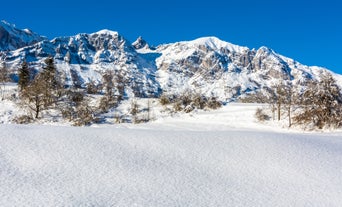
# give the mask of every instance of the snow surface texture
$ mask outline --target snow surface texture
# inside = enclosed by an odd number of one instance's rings
[[[0,206],[187,206],[342,206],[342,132],[328,133],[296,133],[269,127],[255,122],[253,116],[256,106],[250,105],[231,104],[215,112],[202,112],[193,116],[186,115],[141,125],[130,125],[87,127],[81,128],[60,126],[14,125],[0,125]]]

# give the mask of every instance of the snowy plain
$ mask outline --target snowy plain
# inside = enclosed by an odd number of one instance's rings
[[[342,132],[303,132],[273,125],[258,123],[254,120],[255,104],[229,104],[218,110],[178,115],[174,117],[161,117],[152,123],[136,125],[131,124],[109,125],[100,125],[89,127],[54,126],[48,125],[26,125],[4,124],[0,125],[0,206],[188,206],[336,206],[342,206]]]

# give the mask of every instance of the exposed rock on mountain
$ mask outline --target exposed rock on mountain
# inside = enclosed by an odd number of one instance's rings
[[[132,44],[133,47],[138,50],[138,49],[147,48],[149,47],[146,41],[140,36],[141,37],[137,37],[139,38],[134,42]]]

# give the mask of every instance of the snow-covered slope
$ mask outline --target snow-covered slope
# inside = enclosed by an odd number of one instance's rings
[[[330,133],[296,133],[265,129],[255,122],[253,117],[255,106],[230,104],[219,111],[200,114],[195,118],[185,115],[174,119],[168,118],[155,123],[140,125],[122,125],[114,127],[81,127],[0,125],[0,206],[164,206],[196,207],[201,206],[266,206],[323,206],[336,207],[342,204],[342,132]]]
[[[0,22],[0,51],[14,50],[17,49],[27,46],[31,45],[38,42],[46,39],[46,38],[35,33],[28,29],[22,29],[24,30],[18,29],[13,25],[3,20],[1,21]]]

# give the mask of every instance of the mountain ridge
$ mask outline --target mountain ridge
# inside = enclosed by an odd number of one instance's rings
[[[41,70],[44,59],[49,56],[54,57],[57,70],[64,71],[67,86],[83,87],[91,81],[101,82],[101,74],[109,70],[120,71],[127,81],[127,97],[135,96],[142,97],[152,96],[156,97],[162,93],[179,93],[189,90],[209,96],[215,95],[224,102],[264,88],[270,88],[281,81],[304,88],[309,79],[318,79],[323,72],[327,71],[333,74],[341,86],[342,82],[341,75],[336,74],[323,67],[304,65],[290,58],[281,55],[269,48],[264,46],[257,49],[251,49],[224,41],[212,36],[199,38],[194,40],[163,44],[151,49],[146,41],[140,37],[132,44],[117,32],[104,29],[90,34],[82,33],[67,37],[57,37],[51,40],[46,39],[11,51],[4,51],[6,59],[6,64],[14,74],[24,60],[30,63],[30,67],[37,71]]]

